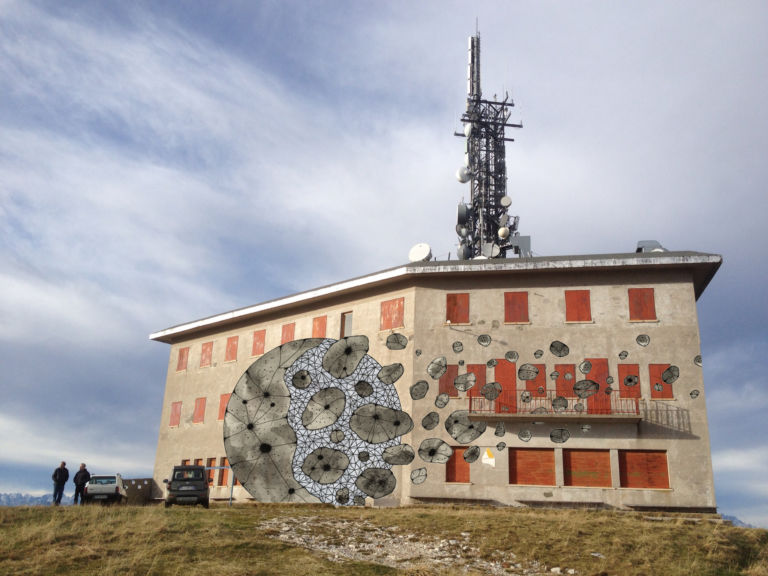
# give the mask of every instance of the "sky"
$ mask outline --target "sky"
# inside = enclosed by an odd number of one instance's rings
[[[718,511],[768,528],[768,434],[762,433],[768,404],[768,297],[768,259],[763,225],[768,211],[768,5],[761,1],[528,2],[360,1],[94,2],[0,0],[0,492],[48,493],[52,470],[61,460],[131,477],[151,477],[168,360],[169,346],[148,340],[148,334],[188,321],[403,264],[412,245],[428,241],[436,258],[456,257],[455,210],[468,189],[454,179],[463,158],[463,140],[454,137],[466,99],[467,38],[479,29],[482,41],[482,83],[484,96],[510,94],[516,105],[511,119],[524,123],[507,147],[508,190],[523,235],[531,235],[534,256],[634,252],[638,240],[656,239],[669,249],[722,254],[724,263],[698,303]]]

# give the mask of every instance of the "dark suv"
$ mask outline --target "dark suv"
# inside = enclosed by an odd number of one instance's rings
[[[201,504],[207,509],[209,505],[209,488],[207,475],[204,466],[194,465],[186,466],[174,466],[170,480],[166,479],[164,481],[167,486],[167,493],[165,501],[165,507],[169,507],[173,504],[188,504],[192,505]]]

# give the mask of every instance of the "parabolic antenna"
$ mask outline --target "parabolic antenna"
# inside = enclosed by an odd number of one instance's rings
[[[464,183],[468,182],[471,178],[471,172],[466,166],[462,166],[457,170],[456,177],[460,183]]]
[[[512,202],[510,197],[505,195],[501,197],[500,202],[501,206],[505,207],[506,208],[510,206]]]
[[[414,262],[428,261],[432,259],[432,254],[430,246],[426,243],[420,243],[415,245],[410,249],[408,257],[410,262]]]
[[[494,258],[498,256],[500,252],[500,247],[496,243],[486,242],[482,244],[481,251],[481,255],[487,258]]]
[[[459,203],[457,210],[457,223],[461,225],[465,225],[469,217],[469,210],[467,204]]]

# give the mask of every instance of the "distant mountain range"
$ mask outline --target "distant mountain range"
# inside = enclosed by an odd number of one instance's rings
[[[50,506],[52,503],[52,495],[48,494],[40,496],[34,496],[29,494],[15,493],[0,493],[0,506]],[[62,499],[62,505],[67,505],[71,504],[73,496],[72,494],[65,494]]]

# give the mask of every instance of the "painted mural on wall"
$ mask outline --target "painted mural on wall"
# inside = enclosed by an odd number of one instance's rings
[[[432,389],[450,368],[447,355],[424,361],[425,376],[407,388],[413,402],[435,405],[418,424],[402,408],[395,385],[405,370],[400,363],[383,366],[368,354],[369,342],[364,335],[339,339],[306,339],[289,342],[266,353],[253,363],[237,382],[228,404],[224,420],[224,444],[229,461],[238,480],[256,500],[266,502],[321,502],[339,505],[364,505],[366,497],[377,499],[394,492],[397,483],[392,467],[411,465],[410,482],[421,485],[429,475],[424,463],[445,464],[452,458],[453,448],[444,438],[449,437],[464,447],[463,458],[467,463],[493,461],[491,449],[473,444],[487,431],[488,423],[470,419],[465,398]],[[608,374],[607,359],[584,359],[577,364],[562,364],[548,375],[556,390],[547,390],[544,364],[525,362],[518,365],[519,353],[509,349],[502,358],[489,358],[485,366],[492,368],[507,362],[524,390],[513,390],[513,404],[507,407],[502,384],[498,382],[480,383],[472,371],[456,375],[452,383],[456,391],[472,395],[475,407],[501,413],[506,411],[531,414],[602,413],[636,409],[639,396],[627,391],[639,385],[639,375],[630,371],[618,381]],[[660,365],[657,379],[650,387],[660,394],[677,381],[681,373],[677,365]],[[567,425],[549,425],[546,432],[551,443],[563,444],[572,437]],[[400,440],[416,426],[429,433],[416,449]],[[554,341],[549,344],[549,353],[561,363],[571,353],[566,342]],[[474,356],[492,343],[490,335],[482,334],[467,341]],[[390,350],[405,350],[410,342],[403,334],[392,333],[385,343]],[[456,365],[464,365],[465,342],[455,341],[448,354]],[[522,423],[513,437],[525,444],[541,433]],[[509,434],[503,420],[491,425],[499,441]],[[650,345],[650,337],[642,333],[635,341],[640,348]],[[576,433],[589,434],[592,425],[578,422]],[[507,442],[500,441],[495,446],[497,453],[506,449]],[[461,409],[450,410],[449,403],[461,400]],[[622,362],[631,355],[624,349],[617,356]],[[545,354],[542,349],[532,354],[537,361]],[[699,397],[699,390],[690,390],[691,399]],[[412,351],[416,358],[421,357],[421,349]],[[692,363],[701,367],[700,355]],[[627,397],[611,401],[611,395]]]

